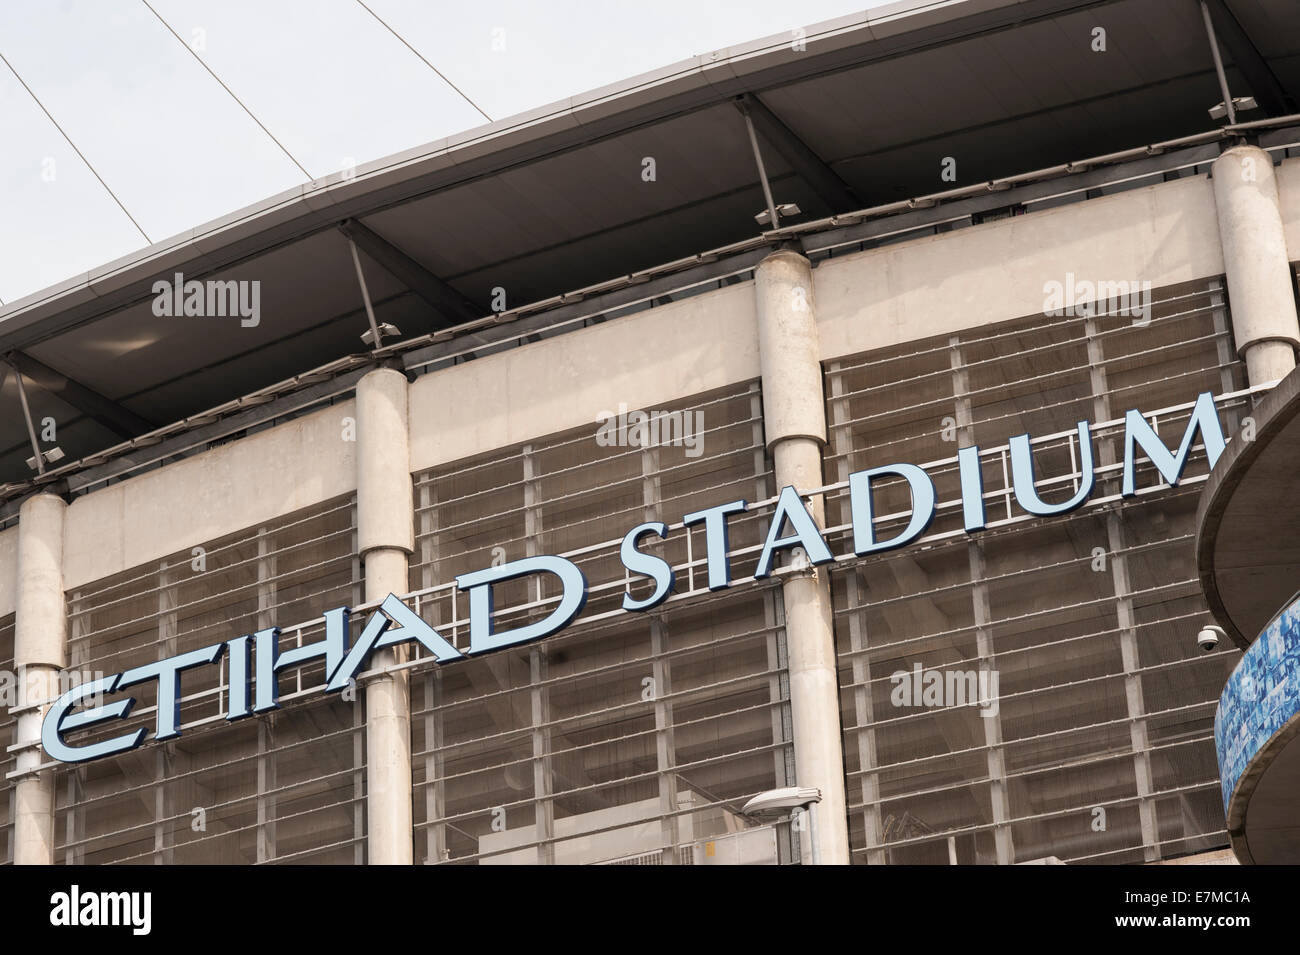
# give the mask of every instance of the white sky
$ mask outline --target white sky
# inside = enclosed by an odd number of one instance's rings
[[[301,183],[303,175],[139,0],[0,0],[0,50],[155,242]],[[149,0],[177,33],[201,48],[200,56],[314,177],[439,139],[485,122],[477,112],[353,0]],[[365,0],[369,6],[495,120],[693,56],[883,4],[882,0],[437,0]],[[0,62],[0,298],[6,303],[109,262],[147,243],[7,68]]]

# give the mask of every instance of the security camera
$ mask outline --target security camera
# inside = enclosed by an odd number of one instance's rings
[[[1213,625],[1205,625],[1199,632],[1197,638],[1198,645],[1203,652],[1210,652],[1216,649],[1219,643],[1220,639],[1226,636],[1225,631],[1220,627]]]

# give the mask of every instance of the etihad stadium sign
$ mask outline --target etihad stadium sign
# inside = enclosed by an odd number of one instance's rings
[[[324,693],[340,692],[351,684],[375,650],[415,642],[439,665],[546,638],[566,627],[584,610],[589,584],[577,564],[562,556],[533,556],[456,577],[455,585],[469,600],[469,647],[457,648],[397,596],[390,594],[368,619],[355,644],[349,641],[350,608],[338,607],[324,613],[324,638],[316,643],[281,649],[279,628],[272,627],[81,684],[58,697],[47,710],[42,729],[42,745],[49,758],[70,763],[83,762],[131,750],[142,744],[149,732],[143,727],[103,738],[114,722],[127,718],[136,702],[132,697],[92,706],[90,701],[140,685],[156,684],[155,740],[180,737],[181,674],[186,670],[215,665],[223,658],[229,675],[225,719],[233,722],[278,709],[278,674],[321,661],[325,669]],[[906,546],[922,535],[935,517],[937,504],[934,482],[922,467],[898,462],[853,473],[848,478],[853,554],[858,557]],[[1121,496],[1136,496],[1136,465],[1140,448],[1166,482],[1177,486],[1198,433],[1212,468],[1225,448],[1225,439],[1211,393],[1199,394],[1177,449],[1168,448],[1137,409],[1126,412]],[[811,565],[825,565],[836,560],[798,491],[787,485],[778,496],[752,577],[770,577],[777,554],[800,547]],[[1030,435],[1011,437],[1008,446],[1014,497],[1025,514],[1036,516],[1062,515],[1083,506],[1096,486],[1090,422],[1077,422],[1079,487],[1068,501],[1045,503],[1036,489]],[[674,568],[664,559],[639,549],[644,538],[668,538],[668,525],[655,521],[634,526],[621,541],[620,558],[630,577],[620,608],[627,613],[647,612],[663,603],[674,593]],[[546,618],[505,630],[494,627],[493,588],[503,582],[551,574],[559,583],[560,597]],[[749,509],[745,500],[735,500],[682,516],[682,526],[704,526],[708,590],[717,591],[731,586],[727,517]],[[957,455],[964,529],[969,534],[987,526],[979,446],[959,448]],[[909,485],[912,504],[907,526],[886,539],[878,538],[873,505],[873,482],[901,479]],[[632,597],[631,578],[643,579],[655,585],[648,597]],[[94,741],[68,742],[68,733],[96,728]]]

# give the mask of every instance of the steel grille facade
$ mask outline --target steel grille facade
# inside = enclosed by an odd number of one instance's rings
[[[1181,435],[1196,393],[1213,391],[1230,435],[1249,408],[1220,279],[1154,291],[1148,320],[1113,314],[1038,316],[825,363],[827,540],[840,558],[830,569],[855,862],[1145,861],[1224,845],[1210,726],[1229,658],[1197,653],[1188,635],[1204,617],[1190,551],[1196,496],[1207,469],[1198,447],[1179,488],[1158,485],[1144,460],[1136,500],[1119,496],[1124,410],[1139,406],[1167,442]],[[747,382],[652,409],[618,409],[587,426],[417,473],[408,602],[462,652],[468,647],[468,598],[453,586],[456,575],[535,554],[566,554],[589,579],[589,602],[576,622],[548,640],[442,666],[415,652],[403,656],[412,701],[414,859],[428,863],[707,864],[718,861],[798,862],[800,840],[744,819],[738,809],[754,793],[795,782],[781,584],[751,577],[775,496],[758,382]],[[223,720],[225,664],[186,676],[181,738],[60,772],[57,849],[64,862],[365,862],[365,707],[318,694],[324,675],[319,662],[281,675],[282,711],[229,725]],[[289,644],[319,640],[323,608],[364,603],[353,499],[346,496],[68,592],[70,671],[91,679],[279,623]],[[848,537],[847,475],[894,461],[924,463],[938,490],[938,518],[906,549],[854,560]],[[672,527],[667,539],[642,544],[675,566],[677,596],[647,615],[620,611],[623,591],[649,592],[622,568],[617,545],[630,526],[660,519]],[[1069,499],[1087,478],[1073,425],[1090,419],[1097,484],[1085,506],[1067,515],[1032,519],[1013,501],[1007,439],[1022,432],[1033,436],[1037,491],[1048,503]],[[896,701],[899,674],[996,672],[995,708]],[[760,503],[728,520],[733,588],[710,594],[705,583],[703,528],[682,528],[681,515],[741,498]],[[559,594],[544,574],[496,586],[498,630],[545,617]],[[988,529],[971,536],[963,531],[955,449],[980,444]],[[900,481],[877,487],[878,534],[905,524],[911,504]],[[133,714],[148,716],[156,701],[148,683]]]
[[[703,530],[674,530],[667,541],[647,546],[677,567],[677,597],[648,614],[619,612],[625,581],[617,546],[626,530],[645,520],[679,521],[683,514],[732,499],[762,500],[773,493],[762,433],[761,396],[756,383],[747,383],[656,409],[662,421],[678,414],[702,438],[699,444],[674,442],[675,431],[662,431],[656,445],[611,446],[593,426],[416,475],[417,555],[412,567],[412,588],[436,587],[462,572],[531,554],[566,553],[585,571],[592,594],[579,621],[544,642],[413,674],[411,685],[415,789],[415,859],[428,862],[673,864],[714,861],[719,840],[744,840],[749,825],[737,811],[751,794],[794,781],[779,587],[751,585],[710,597],[703,581]],[[462,632],[466,612],[445,589],[421,602],[421,612],[446,634]],[[761,543],[762,515],[750,511],[731,524],[731,551]],[[498,601],[503,607],[545,600],[553,594],[503,586]],[[762,861],[778,861],[769,829],[754,832]],[[498,618],[504,627],[539,612],[506,610]],[[736,578],[752,574],[752,558],[734,562]],[[778,851],[789,860],[788,837]]]
[[[880,863],[1016,863],[1054,856],[1068,862],[1140,862],[1226,845],[1211,730],[1217,697],[1234,660],[1227,652],[1201,656],[1192,636],[1208,614],[1198,588],[1193,551],[1196,500],[1208,466],[1199,443],[1177,489],[1160,482],[1148,460],[1139,459],[1136,499],[1119,496],[1125,410],[1179,409],[1153,418],[1158,434],[1176,446],[1197,393],[1213,392],[1229,436],[1250,404],[1233,344],[1221,279],[1154,290],[1149,316],[1125,315],[1114,301],[1098,315],[1036,316],[825,364],[830,440],[824,459],[828,481],[892,461],[930,462],[939,502],[938,518],[921,538],[904,549],[836,565],[832,579],[854,862]],[[1012,502],[1006,441],[1026,432],[1036,439],[1033,453],[1038,492],[1048,504],[1069,500],[1083,480],[1075,423],[1090,419],[1097,483],[1087,504],[1068,515],[1033,519]],[[963,527],[955,448],[980,444],[988,530],[968,536]],[[999,680],[986,705],[954,705],[954,698],[907,696],[933,673]],[[878,490],[878,511],[906,524],[907,486],[899,480]],[[847,498],[841,491],[828,501],[828,523],[848,523]]]
[[[272,714],[228,724],[224,719],[227,671],[222,665],[185,671],[181,709],[182,738],[62,770],[56,812],[59,859],[68,863],[177,863],[364,862],[364,707],[332,699],[298,702]],[[361,603],[361,567],[355,555],[355,506],[350,498],[336,499],[68,593],[70,670],[88,675],[109,674],[279,624],[316,617],[311,624],[285,630],[281,645],[316,642],[322,632],[321,608]],[[323,664],[317,663],[279,677],[282,703],[321,682]],[[149,714],[156,705],[156,683],[131,688],[138,701],[132,717]]]

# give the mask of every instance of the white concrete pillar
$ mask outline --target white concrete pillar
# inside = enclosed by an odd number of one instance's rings
[[[822,448],[826,441],[823,383],[810,262],[797,252],[782,250],[770,255],[757,265],[755,282],[766,442],[773,455],[777,491],[790,484],[800,491],[823,485]],[[823,798],[816,811],[816,831],[820,860],[824,864],[849,864],[847,817],[839,702],[828,570],[824,568],[783,576],[792,723],[797,785],[820,789]],[[812,512],[820,527],[824,525],[824,502],[819,495],[812,502]]]
[[[1274,169],[1270,156],[1257,146],[1239,145],[1227,149],[1213,164],[1213,181],[1235,341],[1239,352],[1246,360],[1250,385],[1283,378],[1296,367],[1295,347],[1300,345],[1300,331]]]
[[[414,546],[414,512],[412,482],[409,465],[408,382],[403,372],[383,367],[365,375],[357,384],[357,522],[359,549],[364,564],[366,602],[381,600],[390,593],[407,593],[409,558]],[[364,688],[366,710],[368,859],[371,864],[411,864],[413,860],[412,783],[409,680],[405,670],[369,681]],[[399,648],[388,648],[372,654],[368,669],[384,668],[405,659]]]
[[[17,719],[15,768],[14,863],[21,865],[49,865],[54,863],[54,805],[56,780],[52,769],[38,770],[45,757],[40,743],[42,720],[50,702],[59,695],[59,675],[67,661],[67,625],[63,581],[63,557],[65,501],[51,494],[40,493],[23,502],[19,514],[14,666],[19,678],[18,704],[11,711]]]

